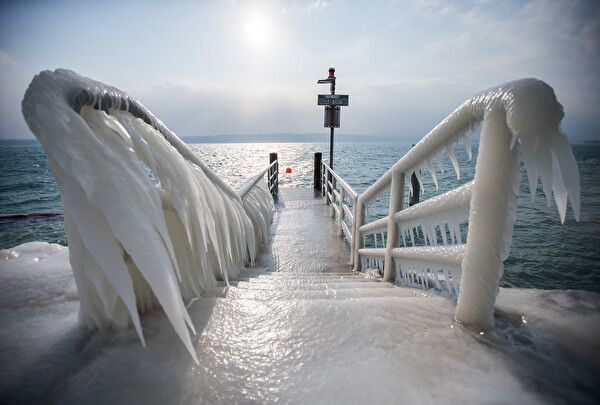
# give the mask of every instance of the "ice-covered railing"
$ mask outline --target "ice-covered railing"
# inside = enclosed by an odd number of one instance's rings
[[[326,195],[331,208],[331,216],[338,218],[338,236],[344,236],[350,245],[350,262],[352,262],[354,253],[354,245],[353,230],[355,214],[354,210],[356,206],[358,195],[354,189],[349,185],[328,165],[322,161],[321,166],[323,195]]]
[[[551,87],[537,79],[522,79],[487,90],[469,99],[438,125],[378,180],[356,199],[353,229],[355,270],[375,266],[383,270],[384,278],[410,284],[435,285],[459,296],[455,316],[460,322],[485,330],[493,325],[493,312],[500,278],[504,270],[503,263],[509,254],[516,214],[516,198],[521,178],[519,168],[521,150],[533,200],[539,177],[549,206],[553,194],[563,223],[565,218],[568,198],[578,221],[580,209],[580,188],[578,167],[567,139],[559,127],[564,114]],[[403,210],[405,182],[415,172],[423,189],[421,174],[427,168],[437,188],[438,182],[434,165],[444,151],[449,155],[458,178],[461,172],[453,150],[462,140],[470,157],[471,153],[468,137],[474,128],[482,123],[475,176],[473,182]],[[365,208],[386,191],[390,193],[389,216],[365,224]],[[365,235],[373,235],[382,247],[364,247]],[[462,239],[459,224],[468,220],[467,242]],[[419,246],[414,242],[420,239],[424,242]]]
[[[236,190],[236,194],[243,198],[244,198],[251,189],[260,181],[264,179],[265,173],[267,176],[267,185],[268,189],[271,194],[275,194],[277,190],[278,186],[278,159],[272,162],[264,169],[244,183]]]
[[[51,169],[60,188],[71,261],[80,300],[79,320],[89,328],[124,328],[133,323],[142,342],[145,343],[138,313],[160,306],[166,314],[176,332],[197,363],[188,329],[195,331],[183,301],[199,297],[205,288],[216,285],[218,279],[227,280],[238,275],[247,263],[253,262],[259,248],[269,235],[268,227],[272,219],[273,202],[267,186],[260,180],[267,171],[272,175],[276,162],[255,177],[238,193],[211,171],[188,147],[137,101],[120,90],[83,77],[71,71],[59,69],[53,72],[45,71],[35,77],[27,90],[22,104],[23,114],[30,128],[44,148]]]

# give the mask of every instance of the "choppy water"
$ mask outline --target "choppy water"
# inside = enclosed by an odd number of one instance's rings
[[[33,241],[43,241],[67,245],[67,240],[63,224],[62,209],[59,189],[51,173],[42,146],[0,146],[0,248],[12,247],[22,243]],[[17,218],[29,214],[48,214],[25,217]]]
[[[505,264],[505,280],[515,286],[548,289],[578,289],[600,292],[600,157],[600,145],[573,145],[573,150],[580,169],[582,192],[581,222],[575,222],[570,208],[563,226],[553,201],[549,209],[539,186],[535,201],[531,202],[528,183],[522,168],[523,179],[518,199],[518,213],[510,257]],[[8,248],[29,241],[44,241],[66,245],[59,190],[52,177],[42,148],[38,146],[0,146],[0,248]],[[192,149],[229,183],[235,187],[268,165],[269,152],[277,152],[280,163],[280,187],[311,187],[313,178],[314,152],[322,152],[324,160],[328,161],[328,143],[256,143],[252,144],[204,144],[192,145]],[[334,152],[334,168],[358,193],[362,192],[408,151],[411,145],[381,144],[337,143]],[[443,159],[444,174],[438,173],[440,188],[437,192],[430,175],[423,175],[426,198],[473,179],[477,146],[473,145],[473,160],[468,163],[465,149],[460,145],[456,151],[461,167],[461,178],[457,184],[456,175],[446,155]],[[381,201],[370,210],[372,216],[382,215],[385,210]],[[293,169],[290,174],[284,172],[287,167]]]

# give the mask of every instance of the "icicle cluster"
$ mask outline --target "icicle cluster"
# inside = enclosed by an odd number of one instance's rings
[[[426,288],[430,288],[432,283],[438,291],[446,290],[451,295],[458,297],[462,270],[459,265],[455,265],[446,263],[436,263],[419,260],[402,259],[396,266],[396,277],[403,285]]]
[[[464,263],[455,262],[432,265],[433,250],[426,255],[420,254],[407,257],[405,253],[395,255],[397,279],[427,286],[431,276],[439,287],[438,271],[450,269],[452,283],[447,285],[450,291],[458,294],[458,283],[463,287],[461,274],[468,278],[469,298],[459,299],[459,307],[466,308],[492,308],[497,292],[498,280],[503,270],[503,262],[508,257],[516,214],[516,195],[520,181],[518,154],[520,149],[528,176],[533,197],[540,177],[548,204],[553,193],[562,223],[565,219],[568,198],[572,204],[575,220],[580,220],[580,191],[578,167],[567,139],[560,129],[563,111],[551,87],[537,79],[522,79],[487,90],[469,99],[438,125],[358,199],[365,204],[374,200],[391,182],[393,176],[402,174],[408,180],[414,172],[423,190],[422,172],[427,167],[437,188],[438,182],[435,170],[435,160],[443,173],[440,157],[444,150],[448,155],[459,179],[460,169],[454,151],[460,140],[464,143],[470,159],[472,155],[468,135],[482,122],[487,135],[504,141],[489,143],[493,145],[492,157],[498,157],[501,162],[511,158],[510,167],[478,158],[475,178],[479,184],[467,193],[457,192],[424,201],[394,215],[404,250],[414,249],[417,241],[422,245],[417,249],[434,249],[441,238],[444,245],[462,243],[459,224],[465,220],[473,221],[478,213],[487,212],[488,219],[495,219],[490,226],[477,226],[478,234],[472,237],[470,225],[468,247],[456,245],[469,255],[470,269],[467,276]],[[494,189],[499,190],[498,198],[475,207],[468,201],[481,201],[487,190],[479,185],[489,184]],[[371,249],[363,249],[363,259],[372,258],[376,266],[382,265],[381,253]],[[491,314],[474,315],[475,322],[484,325]],[[457,203],[467,197],[466,205]],[[471,254],[486,250],[485,255]],[[382,232],[380,228],[369,233]],[[476,190],[481,190],[476,200]],[[492,223],[484,218],[482,223]],[[409,193],[413,193],[411,181]]]
[[[407,247],[409,242],[416,247],[416,233],[420,228],[424,240],[424,244],[434,246],[438,244],[438,234],[441,235],[442,244],[463,244],[459,224],[469,219],[469,207],[473,182],[465,185],[441,195],[427,200],[405,210],[401,211],[394,216],[394,220],[398,224],[404,247]]]
[[[567,200],[570,200],[575,218],[578,222],[580,214],[580,184],[578,167],[567,138],[560,128],[560,123],[564,115],[563,107],[557,100],[553,89],[542,81],[529,78],[511,82],[486,90],[466,101],[435,128],[412,150],[408,154],[414,164],[406,171],[408,179],[412,173],[416,175],[423,191],[422,171],[426,166],[432,177],[437,189],[438,182],[434,166],[436,159],[442,174],[444,170],[439,159],[444,150],[448,155],[459,179],[460,169],[454,151],[460,140],[464,143],[470,160],[472,154],[468,136],[480,125],[485,113],[500,105],[506,112],[507,123],[512,136],[511,150],[518,140],[521,145],[522,156],[529,179],[532,201],[535,197],[535,191],[540,178],[548,206],[550,206],[552,194],[556,202],[560,217],[563,224],[566,216]],[[414,193],[409,181],[410,194]]]
[[[465,146],[470,161],[472,157],[472,150],[469,139],[470,134],[474,131],[475,125],[471,125],[466,129],[462,130],[446,144],[443,147],[436,150],[427,157],[424,162],[413,168],[408,170],[410,174],[414,173],[418,180],[421,190],[424,190],[424,186],[422,178],[422,170],[426,167],[431,175],[437,190],[439,185],[435,169],[435,164],[436,160],[440,171],[443,175],[444,169],[441,160],[441,156],[445,150],[450,159],[457,176],[457,180],[460,179],[460,167],[454,151],[461,140]],[[408,182],[409,186],[410,195],[413,195],[414,191],[411,182]]]
[[[458,296],[461,275],[460,260],[456,263],[440,262],[433,263],[431,258],[435,256],[436,250],[428,247],[437,247],[440,239],[443,245],[455,246],[463,251],[464,246],[459,225],[468,219],[468,204],[466,209],[449,212],[442,212],[434,214],[431,218],[420,218],[403,222],[398,225],[403,247],[403,255],[396,260],[396,278],[404,285],[420,285],[424,288],[429,288],[432,279],[437,289],[445,289],[452,295]],[[418,258],[406,259],[405,255],[415,247],[422,250],[427,249],[427,255],[422,255]]]
[[[274,204],[267,186],[264,182],[257,182],[254,186],[242,199],[244,209],[247,215],[252,221],[255,236],[254,239],[256,244],[254,249],[249,249],[249,257],[251,264],[254,264],[255,256],[256,252],[262,248],[267,243],[270,234],[269,225],[272,221]]]
[[[184,158],[155,128],[123,111],[110,109],[110,116],[101,108],[81,107],[79,115],[70,104],[73,93],[83,88],[114,94],[117,90],[65,70],[45,71],[34,78],[25,95],[22,107],[26,121],[45,149],[50,167],[61,190],[71,261],[80,296],[80,321],[89,328],[123,328],[133,323],[142,342],[144,341],[138,313],[161,306],[174,329],[196,362],[197,358],[192,346],[188,328],[195,333],[183,300],[199,296],[206,287],[215,285],[216,280],[237,276],[246,263],[254,260],[258,248],[268,235],[268,225],[272,218],[272,199],[266,187],[257,187],[243,200],[224,191],[201,169]],[[147,169],[159,180],[159,188],[153,184]]]

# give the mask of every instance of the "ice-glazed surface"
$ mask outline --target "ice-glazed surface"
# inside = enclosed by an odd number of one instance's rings
[[[510,150],[518,141],[522,148],[522,156],[527,172],[531,190],[535,190],[540,178],[549,205],[553,194],[562,222],[566,217],[567,199],[571,201],[575,218],[579,219],[580,209],[580,192],[579,171],[567,138],[560,128],[560,124],[564,115],[563,107],[557,100],[553,88],[538,79],[521,79],[486,90],[466,101],[438,125],[412,149],[407,154],[407,159],[400,164],[406,168],[405,173],[409,174],[414,172],[419,179],[422,190],[423,186],[421,178],[423,169],[427,168],[437,184],[434,167],[434,163],[444,151],[448,153],[458,178],[460,175],[460,168],[453,149],[462,141],[470,154],[469,134],[483,121],[486,114],[495,109],[500,108],[506,113],[506,121],[510,134]]]
[[[593,403],[599,395],[598,325],[600,305],[597,293],[501,290],[495,307],[499,267],[475,283],[474,293],[458,303],[473,311],[485,300],[485,317],[497,311],[495,330],[476,333],[454,322],[455,301],[413,289],[368,280],[348,270],[344,247],[321,199],[286,199],[282,192],[274,223],[267,227],[271,212],[264,186],[252,191],[244,201],[213,181],[202,168],[188,164],[154,128],[112,107],[106,115],[103,96],[76,113],[69,103],[72,90],[89,89],[120,97],[119,91],[65,71],[40,73],[28,91],[23,104],[24,116],[44,146],[62,194],[70,248],[31,243],[0,252],[0,354],[0,402],[51,403],[352,403]],[[511,133],[504,149],[517,155],[516,140],[521,144],[528,171],[540,175],[546,192],[553,191],[562,217],[569,197],[578,217],[578,185],[565,184],[575,181],[577,168],[564,150],[558,125],[563,112],[546,85],[532,79],[491,90],[469,101],[433,131],[450,137],[430,135],[405,160],[417,173],[423,164],[430,168],[441,150],[447,150],[459,176],[453,146],[485,111],[505,115],[503,133]],[[510,198],[500,208],[472,199],[471,212],[490,205],[491,228],[499,230],[492,251],[504,257],[514,211]],[[418,278],[423,261],[434,267],[436,255],[411,246],[406,261]],[[464,253],[459,245],[449,247],[438,259],[455,265]],[[522,87],[549,104],[546,112],[538,112],[530,96],[520,97]],[[238,282],[224,282],[254,260],[258,266]],[[515,174],[507,172],[500,192],[514,190]],[[253,255],[270,231],[272,238],[263,257]],[[475,267],[497,263],[497,258],[474,258]],[[482,222],[475,237],[483,240],[490,228]],[[427,228],[451,221],[419,221],[419,226]],[[493,133],[500,121],[492,119],[484,133]],[[455,283],[453,272],[435,280]],[[536,118],[534,125],[521,115],[523,111]],[[144,312],[159,304],[164,311]],[[132,322],[136,329],[122,328]],[[393,258],[404,254],[393,250]]]
[[[431,131],[372,186],[359,196],[358,208],[371,202],[380,194],[391,187],[390,205],[391,215],[399,225],[400,243],[406,247],[409,240],[414,247],[419,229],[425,245],[434,246],[438,244],[438,231],[444,244],[462,243],[459,224],[468,218],[469,224],[465,252],[460,269],[454,268],[453,285],[460,280],[460,291],[456,315],[460,321],[477,329],[490,329],[493,325],[494,302],[498,292],[498,283],[504,271],[503,263],[509,255],[517,209],[516,199],[521,179],[518,154],[522,153],[533,196],[540,177],[548,203],[553,195],[563,224],[566,216],[567,200],[571,202],[575,218],[579,221],[580,209],[579,170],[566,136],[559,128],[564,112],[550,85],[535,79],[521,79],[487,90],[466,101]],[[454,150],[459,141],[463,141],[470,159],[471,150],[468,138],[470,132],[481,124],[479,151],[473,184],[469,189],[461,188],[423,203],[421,208],[412,207],[396,214],[400,192],[394,192],[394,181],[401,177],[408,179],[415,174],[423,190],[423,172],[428,169],[437,188],[438,182],[433,162],[446,150],[459,179],[460,169]],[[394,262],[388,251],[395,246],[388,246],[384,275],[386,279],[392,279],[392,265],[397,268],[394,273],[404,278],[415,272],[420,275],[421,283],[426,285],[428,271],[434,271],[437,280],[437,270],[429,268],[429,260],[407,262],[401,255]],[[381,232],[380,220],[364,227],[371,232]],[[389,224],[388,233],[396,230]],[[412,195],[412,182],[407,182]],[[458,287],[450,290],[458,293]],[[390,237],[395,245],[396,238]]]
[[[272,199],[264,187],[257,188],[244,201],[214,181],[214,176],[185,159],[158,130],[121,109],[110,109],[108,115],[102,108],[102,96],[96,102],[97,110],[85,104],[77,114],[72,105],[73,97],[84,89],[128,102],[128,96],[116,89],[82,77],[71,71],[42,72],[34,78],[23,100],[23,114],[28,124],[43,146],[51,169],[61,190],[72,267],[80,296],[79,320],[89,328],[123,328],[133,323],[142,342],[144,338],[138,314],[160,306],[190,353],[196,359],[188,330],[195,332],[183,301],[200,296],[203,290],[215,286],[216,280],[237,277],[246,264],[254,261],[257,251],[267,235],[265,228],[271,219]]]
[[[220,404],[243,403],[323,404],[408,403],[430,404],[565,403],[593,403],[600,393],[598,345],[600,296],[594,293],[501,289],[496,306],[500,313],[494,333],[476,334],[453,322],[455,301],[424,291],[366,279],[360,274],[349,272],[347,253],[322,198],[292,196],[282,188],[271,229],[272,238],[265,253],[257,258],[257,267],[228,287],[221,283],[190,303],[188,312],[198,334],[191,341],[201,365],[196,365],[170,329],[168,318],[160,311],[141,315],[147,346],[141,347],[134,330],[88,332],[77,324],[77,295],[68,258],[68,249],[46,244],[20,246],[0,253],[0,314],[3,326],[0,330],[0,402],[36,403],[51,402],[76,403]]]

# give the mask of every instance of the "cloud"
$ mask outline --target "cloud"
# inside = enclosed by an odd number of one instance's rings
[[[329,3],[325,0],[317,0],[312,3],[308,4],[307,7],[308,10],[317,9],[323,9],[327,7]]]
[[[15,22],[5,27],[0,46],[0,84],[4,84],[0,97],[0,119],[4,124],[19,119],[19,102],[33,71],[62,66],[129,91],[180,136],[231,133],[317,132],[322,130],[323,111],[316,104],[316,95],[327,90],[315,83],[326,74],[328,66],[335,66],[338,74],[337,93],[350,94],[351,105],[342,112],[342,131],[377,134],[404,131],[409,125],[418,133],[426,132],[465,99],[486,88],[523,77],[538,77],[553,86],[569,117],[589,117],[600,125],[595,108],[600,102],[599,62],[600,2],[578,0],[566,1],[552,0],[498,1],[394,0],[373,4],[327,0],[273,0],[260,2],[202,2],[191,8],[191,2],[179,2],[167,8],[155,2],[134,16],[116,3],[101,7],[111,17],[105,21],[106,29],[117,29],[121,37],[138,41],[94,42],[94,38],[69,36],[62,28],[85,32],[90,7],[51,6],[49,17],[38,7],[33,15],[22,6],[4,18]],[[259,50],[248,45],[243,28],[244,17],[260,9],[266,14],[272,29],[268,44]],[[170,16],[159,29],[146,23],[166,16]],[[69,46],[53,38],[68,38]]]
[[[281,133],[290,132],[314,132],[318,130],[321,118],[316,108],[316,97],[311,88],[299,89],[281,89],[274,87],[267,87],[259,91],[249,92],[242,88],[226,84],[209,83],[199,84],[180,82],[148,86],[139,90],[137,95],[131,95],[137,98],[172,130],[180,136],[231,134]]]
[[[314,10],[322,10],[331,5],[331,1],[327,0],[303,0],[301,1],[284,1],[281,8],[283,14],[289,14],[297,12],[310,12]]]
[[[5,52],[1,50],[0,51],[0,67],[2,67],[8,65],[14,65],[15,63],[9,55]]]

